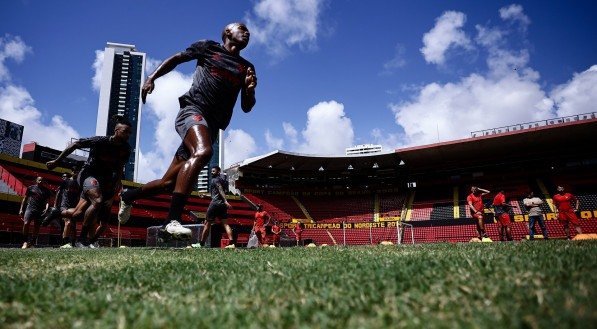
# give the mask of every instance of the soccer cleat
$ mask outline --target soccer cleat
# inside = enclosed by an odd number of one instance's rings
[[[235,245],[234,244],[230,244],[225,247],[223,248],[228,249],[235,249]]]
[[[192,235],[192,231],[188,228],[183,227],[178,221],[174,220],[171,220],[165,227],[165,231],[172,236],[173,239],[180,240],[186,240],[190,239]]]
[[[84,244],[80,242],[76,242],[75,245],[76,248],[89,248],[89,246]]]
[[[128,204],[121,199],[118,214],[118,219],[121,224],[125,224],[129,219],[131,214],[132,204]]]
[[[202,246],[200,243],[197,243],[189,245],[192,247],[190,248],[195,248],[199,249],[203,247]]]
[[[29,246],[28,242],[24,242],[21,248],[21,249],[25,249],[29,248]]]
[[[73,248],[72,244],[68,243],[66,244],[65,244],[59,247],[59,248],[64,249]]]
[[[61,213],[62,212],[58,209],[54,207],[49,207],[51,208],[48,208],[44,215],[41,225],[44,226],[51,224],[49,223],[55,219],[58,219]]]
[[[92,249],[95,249],[100,248],[99,244],[97,241],[93,243],[90,243],[88,247]]]

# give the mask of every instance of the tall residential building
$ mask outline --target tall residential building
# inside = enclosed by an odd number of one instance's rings
[[[223,168],[224,160],[224,131],[220,130],[216,141],[213,145],[213,153],[212,157],[206,166],[200,173],[198,179],[197,190],[200,192],[209,192],[209,185],[211,178],[211,170],[214,166],[218,166],[222,169],[222,173],[224,173],[224,166]]]
[[[377,153],[382,152],[382,146],[380,145],[368,144],[360,144],[362,145],[358,145],[351,147],[345,149],[346,155],[355,155],[364,154]]]
[[[100,93],[96,129],[96,136],[108,136],[113,133],[115,124],[110,119],[114,114],[126,116],[132,124],[132,132],[129,140],[132,150],[129,160],[125,166],[124,179],[136,182],[138,172],[139,146],[141,115],[141,87],[144,82],[144,74],[146,53],[137,52],[134,45],[123,44],[108,42],[104,52],[104,56],[100,87]]]

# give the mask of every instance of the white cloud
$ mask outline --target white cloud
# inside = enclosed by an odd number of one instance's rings
[[[251,135],[240,129],[231,129],[227,134],[225,139],[224,156],[226,168],[236,163],[255,155],[257,148],[255,141]]]
[[[10,74],[8,69],[4,63],[6,59],[10,59],[18,63],[22,62],[26,54],[32,52],[31,47],[27,46],[22,40],[19,36],[12,36],[7,34],[5,37],[0,37],[0,82],[10,80]]]
[[[411,100],[398,104],[389,104],[397,123],[404,131],[404,135],[384,135],[380,131],[374,132],[374,137],[385,138],[399,137],[397,146],[406,146],[426,144],[469,137],[471,132],[475,131],[564,116],[593,112],[597,99],[597,64],[575,76],[569,81],[555,88],[550,92],[545,91],[539,83],[539,73],[528,66],[530,56],[527,49],[508,49],[506,37],[510,34],[502,27],[493,27],[477,26],[478,34],[475,41],[487,51],[487,74],[472,74],[452,83],[430,83],[421,87]],[[519,5],[500,9],[501,18],[519,21],[527,26],[530,22]]]
[[[282,138],[277,138],[272,135],[270,130],[268,128],[265,133],[265,137],[266,143],[269,149],[274,150],[279,150],[283,149],[284,141]]]
[[[250,30],[252,41],[266,48],[268,52],[274,57],[278,59],[283,58],[289,52],[289,48],[297,45],[302,49],[312,49],[316,47],[316,42],[318,34],[319,20],[320,11],[324,0],[261,0],[256,2],[252,13],[247,14],[245,19]]]
[[[526,31],[526,28],[530,25],[531,21],[527,15],[523,13],[523,8],[521,5],[513,4],[507,7],[500,8],[499,12],[502,19],[506,21],[510,20],[516,22],[520,23],[522,29]]]
[[[297,131],[291,123],[287,122],[283,122],[282,124],[286,137],[289,138],[291,144],[296,145],[298,142],[298,133]]]
[[[577,74],[568,82],[555,88],[550,95],[557,106],[556,116],[560,117],[593,112],[596,112],[595,105],[597,102],[597,65],[594,65],[585,71]]]
[[[387,75],[393,73],[397,69],[406,66],[405,51],[405,47],[401,44],[397,44],[395,48],[395,53],[393,58],[383,64],[383,69],[381,73],[383,75]]]
[[[94,71],[94,75],[92,78],[92,89],[95,91],[99,92],[101,87],[101,81],[103,68],[104,56],[104,50],[96,50],[95,53],[96,57],[93,64],[92,63],[92,67]]]
[[[442,65],[445,61],[445,54],[450,48],[461,47],[468,49],[472,48],[470,39],[466,35],[461,29],[466,21],[466,15],[460,12],[448,11],[438,18],[434,27],[428,32],[424,34],[423,39],[424,46],[420,50],[424,56],[425,60],[430,63]]]
[[[386,151],[393,150],[399,145],[400,145],[403,138],[403,134],[397,133],[387,133],[381,129],[375,128],[369,133],[373,139],[373,143],[381,145],[384,152]]]
[[[26,54],[31,52],[31,48],[24,43],[20,37],[7,36],[4,38],[0,38],[0,118],[19,124],[24,126],[23,137],[23,143],[27,143],[33,141],[41,145],[62,150],[72,138],[80,138],[78,132],[73,128],[60,116],[54,116],[48,120],[43,116],[41,111],[35,107],[35,102],[33,98],[26,88],[13,84],[10,80],[10,72],[5,64],[5,60],[10,58],[18,63],[23,61]]]
[[[354,141],[354,133],[351,120],[345,116],[344,109],[344,105],[335,101],[321,102],[310,108],[307,113],[307,121],[305,129],[302,132],[303,142],[295,149],[300,153],[324,155],[341,155],[345,153],[345,148],[353,145]]]

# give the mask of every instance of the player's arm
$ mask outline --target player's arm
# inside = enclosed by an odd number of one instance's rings
[[[223,188],[221,184],[219,183],[216,184],[218,192],[224,201],[225,204],[227,208],[232,208],[232,207],[228,201],[227,201],[225,193]]]
[[[241,91],[241,106],[242,110],[246,113],[250,112],[256,103],[255,93],[255,89],[257,85],[257,77],[253,68],[249,67],[247,70],[247,74],[245,78],[245,82],[243,87]]]
[[[491,193],[490,191],[485,189],[480,188],[476,188],[479,190],[477,191],[481,191],[481,194],[482,196],[487,194]]]
[[[151,94],[155,86],[154,81],[160,77],[170,72],[180,64],[189,61],[193,59],[192,57],[186,56],[181,52],[180,52],[163,61],[152,74],[148,76],[142,88],[141,93],[142,101],[145,105],[147,94]]]
[[[580,202],[578,198],[575,197],[577,196],[573,196],[573,197],[575,201],[575,210],[573,211],[577,212],[578,211],[580,206]]]
[[[77,140],[74,142],[69,144],[61,153],[56,159],[46,162],[46,166],[50,169],[54,169],[60,162],[61,161],[77,149],[83,148],[82,147],[82,145],[81,140]]]
[[[23,216],[24,212],[24,208],[27,203],[29,196],[27,191],[24,198],[23,199],[21,203],[20,209],[19,211],[19,215],[22,216]]]

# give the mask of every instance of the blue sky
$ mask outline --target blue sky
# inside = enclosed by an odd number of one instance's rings
[[[382,144],[386,150],[469,137],[472,131],[556,117],[597,111],[597,19],[597,1],[428,1],[334,0],[176,1],[176,8],[163,1],[142,0],[67,1],[23,0],[0,3],[0,117],[26,126],[24,140],[60,149],[73,137],[94,136],[99,93],[94,83],[106,42],[134,44],[138,50],[147,53],[149,74],[164,59],[200,39],[220,40],[221,29],[229,22],[245,21],[252,33],[250,46],[241,53],[256,66],[258,78],[257,104],[251,113],[245,114],[237,107],[231,123],[225,133],[227,165],[278,149],[294,152],[326,155],[343,154],[346,147],[358,144]],[[147,181],[162,175],[180,141],[172,127],[177,110],[177,98],[189,88],[195,63],[187,63],[156,81],[156,89],[143,108],[140,181]]]

